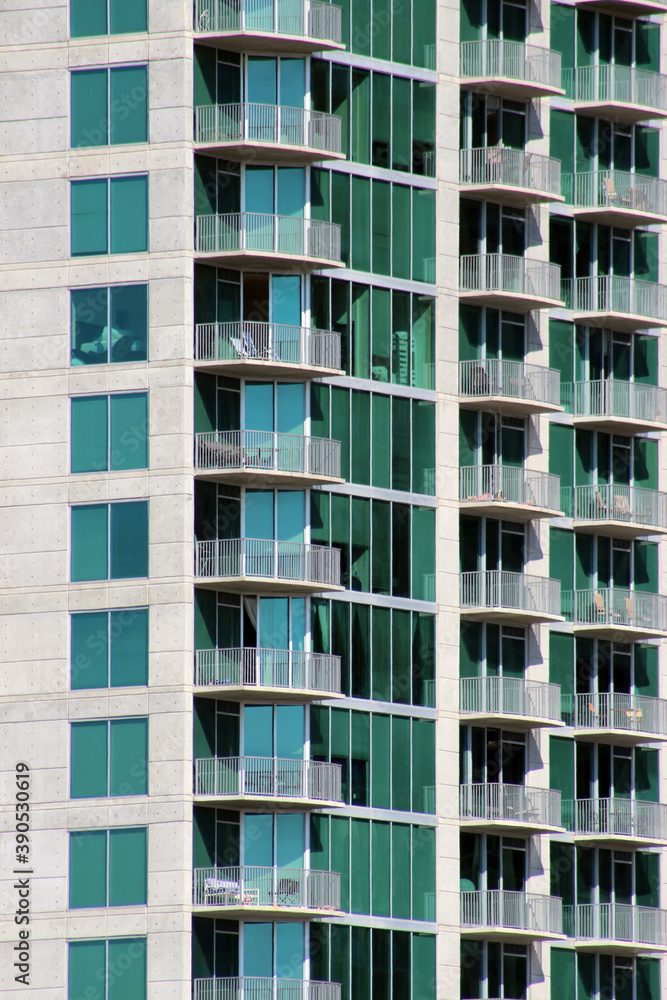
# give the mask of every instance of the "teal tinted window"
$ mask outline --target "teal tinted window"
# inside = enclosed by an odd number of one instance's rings
[[[146,1000],[147,995],[146,980],[146,938],[115,938],[108,941],[108,956],[109,970],[107,1000]],[[113,974],[115,970],[123,969],[123,975]]]
[[[148,138],[148,72],[146,66],[116,67],[110,70],[109,102],[110,138],[111,144],[128,144],[146,142]]]
[[[116,906],[141,905],[147,903],[147,830],[144,826],[139,828],[117,829],[109,831],[108,906]]]
[[[71,290],[71,324],[72,340],[71,365],[102,364],[120,362],[145,361],[147,357],[147,338],[148,334],[147,313],[147,285],[132,285]]]
[[[110,743],[109,794],[115,796],[144,795],[148,792],[147,771],[148,747],[148,720],[144,718],[134,718],[130,719],[115,719],[110,721]]]
[[[70,37],[75,38],[111,34],[147,32],[147,0],[70,0]]]
[[[104,396],[75,398],[71,400],[71,473],[77,473],[108,470],[108,397]]]
[[[108,612],[90,612],[90,613],[71,615],[71,643],[70,650],[71,684],[72,690],[101,688],[108,686]]]
[[[148,178],[144,175],[110,178],[110,226],[111,230],[110,251],[113,254],[143,252],[148,249]]]
[[[69,874],[69,908],[103,907],[107,905],[107,831],[103,830],[79,831],[70,833]]]
[[[117,470],[148,468],[148,393],[135,393],[131,394],[113,395],[109,397],[110,419],[110,469]]]
[[[110,650],[110,673],[111,687],[135,686],[148,684],[148,608],[143,609],[128,609],[111,612],[109,618]]]
[[[144,685],[148,681],[148,608],[135,608],[110,612],[106,611],[75,614],[71,616],[71,690]]]
[[[147,0],[108,0],[109,6],[109,29],[111,34],[147,32]]]
[[[109,289],[111,338],[109,344],[110,362],[117,363],[147,360],[148,322],[148,285],[128,285],[126,286],[113,286]]]
[[[97,69],[71,72],[71,134],[70,143],[73,148],[108,144],[108,69]]]
[[[101,35],[107,34],[108,28],[107,13],[107,0],[70,0],[70,37],[74,38]]]
[[[71,452],[71,469],[73,473],[146,468],[148,463],[148,434],[147,393],[107,396],[73,398],[71,405],[72,429]]]
[[[89,997],[98,1000],[146,1000],[146,938],[113,938],[109,940],[102,939],[87,941],[68,942],[68,1000],[81,1000]]]
[[[74,506],[71,510],[71,578],[72,582],[108,579],[108,505]]]
[[[71,723],[70,769],[70,794],[72,798],[103,797],[108,794],[108,770],[107,765],[108,743],[108,724],[105,720],[96,722]]]
[[[107,976],[107,942],[103,940],[85,941],[68,942],[68,1000],[79,1000],[87,995],[103,997],[100,991],[100,984],[105,984]]]
[[[121,579],[148,576],[148,502],[144,501],[110,504],[110,555],[111,579]]]
[[[139,905],[145,904],[147,896],[147,831],[145,827],[137,828],[70,832],[69,903],[70,908]]]
[[[115,254],[141,252],[148,250],[148,179],[145,174],[119,177],[71,182],[71,256],[85,256],[110,253]]]
[[[107,184],[107,179],[71,181],[71,256],[82,256],[108,253]]]
[[[73,582],[92,580],[144,577],[148,576],[148,501],[134,501],[124,503],[78,506],[71,508],[71,578]]]

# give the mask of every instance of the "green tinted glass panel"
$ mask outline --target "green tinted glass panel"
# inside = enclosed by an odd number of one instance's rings
[[[435,830],[431,827],[422,827],[414,826],[412,830],[412,918],[419,920],[435,920]]]
[[[412,514],[412,595],[413,599],[429,601],[435,601],[435,509],[413,507]]]
[[[371,854],[373,873],[371,892],[372,892],[372,913],[376,916],[391,916],[390,881],[388,875],[390,868],[390,823],[373,822],[371,829]]]
[[[107,1000],[146,1000],[147,993],[146,986],[146,938],[120,938],[109,940],[109,968],[123,969],[123,975],[109,976],[108,996]]]
[[[370,825],[367,820],[351,819],[351,912],[365,914],[370,913]]]
[[[74,506],[71,510],[71,582],[108,579],[108,505]]]
[[[341,873],[341,909],[345,910],[349,909],[349,823],[349,818],[331,816],[330,845],[331,870]]]
[[[146,685],[148,681],[148,609],[126,609],[110,613],[110,634],[111,648],[110,663],[111,687]]]
[[[148,285],[113,286],[109,290],[111,301],[111,362],[120,362],[147,361],[148,324]]]
[[[431,389],[435,388],[435,300],[429,297],[413,295],[412,304],[412,382],[413,386]]]
[[[575,951],[551,948],[551,1000],[575,1000],[576,992],[576,956]]]
[[[101,35],[107,34],[107,0],[70,0],[70,34],[71,38]]]
[[[434,935],[412,934],[412,996],[421,1000],[435,1000],[436,996],[436,939]]]
[[[111,69],[110,74],[110,140],[112,144],[126,144],[146,142],[148,138],[148,71],[146,66],[139,67],[123,67]]]
[[[96,996],[101,998],[100,987],[106,980],[106,941],[82,941],[70,942],[68,946],[68,1000],[79,1000],[87,996]]]
[[[392,113],[392,169],[409,172],[411,168],[411,80],[393,76]]]
[[[70,775],[70,794],[72,798],[103,797],[108,795],[108,767],[107,763],[108,745],[108,723],[103,721],[71,723]]]
[[[71,690],[102,688],[108,686],[108,612],[93,612],[71,615]]]
[[[372,714],[372,754],[371,800],[373,808],[390,808],[391,804],[390,795],[390,777],[391,759],[390,736],[390,717],[378,714]]]
[[[384,181],[372,180],[372,271],[388,276],[391,272],[391,231],[390,227],[391,213],[391,185]],[[383,381],[388,381],[387,377],[379,379]]]
[[[390,504],[384,501],[372,500],[372,592],[389,595],[391,579],[391,563],[387,546],[390,535],[390,521],[391,511]]]
[[[412,188],[412,276],[413,280],[431,283],[435,282],[435,191]]]
[[[410,400],[394,397],[392,401],[392,489],[397,490],[410,491]],[[407,331],[405,335],[406,344],[403,343],[403,331],[394,333],[395,344],[398,348],[395,353],[399,358],[399,366],[403,349],[407,350]]]
[[[107,101],[108,69],[71,72],[71,144],[72,148],[105,145],[109,142],[108,128]]]
[[[391,346],[391,327],[390,322],[391,298],[389,290],[373,288],[372,293],[372,364],[371,371],[372,379],[381,382],[390,382]]]
[[[73,398],[71,402],[71,473],[103,471],[108,470],[108,438],[107,411],[108,397],[103,396]]]
[[[369,379],[370,351],[370,307],[371,293],[368,286],[354,285],[352,291],[353,356],[352,361],[352,373],[355,377]],[[368,479],[356,481],[368,483]],[[370,425],[366,424],[366,432]]]
[[[111,458],[110,466],[112,470],[145,469],[148,465],[148,393],[143,393],[115,395],[110,396]]]
[[[370,141],[371,89],[371,77],[368,71],[353,69],[352,74],[352,90],[351,94],[352,108],[351,131],[352,159],[358,162],[366,164],[370,163]]]
[[[406,64],[410,64],[411,52],[411,0],[392,0],[392,55],[393,61]]]
[[[124,503],[112,504],[110,521],[111,527],[111,579],[118,579],[148,577],[148,501]]]
[[[390,164],[391,118],[391,79],[389,75],[375,72],[373,76],[372,89],[372,107],[373,111],[372,132],[372,161],[374,166],[388,168]]]
[[[127,829],[114,829],[109,831],[109,906],[119,906],[142,905],[147,903],[147,829],[143,827]]]
[[[412,405],[412,492],[435,495],[435,408],[434,404],[418,400],[413,400]]]
[[[390,415],[390,397],[373,393],[372,400],[372,432],[371,436],[372,458],[372,486],[390,488],[390,432],[391,428]]]
[[[397,810],[409,811],[411,807],[410,786],[410,719],[403,717],[393,716],[392,721],[391,777],[392,789],[392,809]]]
[[[115,254],[142,252],[148,250],[148,178],[144,175],[110,178],[110,210],[111,230],[110,253]]]
[[[69,876],[69,908],[102,907],[107,906],[107,830],[97,830],[95,831],[79,831],[70,833]]]
[[[147,0],[109,0],[109,10],[110,34],[147,32]],[[127,1000],[135,1000],[129,996]]]
[[[104,288],[87,288],[71,291],[71,310],[72,342],[71,364],[75,365],[108,363],[107,345],[108,303],[108,290]]]
[[[393,823],[392,828],[392,917],[397,918],[410,918],[410,863],[411,859],[410,842],[410,826]]]
[[[71,182],[71,256],[82,256],[108,253],[108,234],[107,201],[108,183],[106,179]]]
[[[372,54],[374,58],[389,61],[391,57],[391,0],[373,0]]]
[[[409,187],[393,184],[392,189],[392,273],[394,277],[409,279],[411,275],[410,249],[411,245],[410,232],[410,213],[411,191]]]
[[[426,720],[412,719],[412,807],[415,812],[435,813],[435,727],[433,723]]]
[[[349,390],[335,387],[331,390],[331,435],[333,439],[341,441],[341,475],[347,479],[350,474],[350,407]]]
[[[413,30],[412,49],[412,63],[416,66],[435,70],[436,6],[435,0],[418,0],[413,3],[413,11],[412,26]],[[426,1000],[427,993],[415,993],[414,996],[421,996]]]
[[[144,718],[134,719],[115,719],[110,722],[110,796],[126,796],[147,794],[148,784],[147,780],[148,758],[148,720]]]
[[[331,221],[341,226],[341,248],[342,260],[348,266],[350,262],[350,176],[334,171],[331,176],[331,195],[332,217]]]

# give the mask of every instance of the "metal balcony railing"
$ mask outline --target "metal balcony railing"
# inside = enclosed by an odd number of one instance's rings
[[[203,144],[262,143],[300,147],[325,153],[340,154],[342,150],[341,119],[337,116],[299,108],[251,103],[200,106],[195,109],[194,142]]]
[[[581,208],[626,210],[660,216],[667,216],[667,182],[650,176],[614,170],[602,170],[563,175],[563,191],[567,190],[575,207]]]
[[[562,84],[567,96],[580,103],[606,103],[623,104],[652,109],[662,113],[667,112],[667,76],[656,72],[618,65],[596,65],[563,70],[562,77]]]
[[[290,799],[307,799],[330,802],[341,802],[341,765],[307,760],[253,757],[208,758],[195,760],[195,795],[237,798],[242,796]]]
[[[336,983],[290,979],[250,977],[214,978],[193,980],[193,1000],[341,1000],[341,985]]]
[[[501,146],[469,148],[460,151],[460,184],[477,186],[500,185],[540,192],[557,197],[561,195],[561,164],[559,160],[543,155]]]
[[[342,36],[342,7],[318,0],[236,0],[232,3],[224,3],[219,0],[195,0],[194,31],[205,33],[236,33],[241,31],[288,35],[300,38],[327,41],[340,44]]]
[[[291,868],[245,866],[221,868],[200,868],[194,870],[193,906],[228,907],[233,909],[259,907],[298,908],[327,912],[340,910],[340,874],[334,872]]]
[[[469,398],[494,396],[556,406],[560,406],[560,373],[555,369],[515,361],[492,359],[479,360],[459,362],[459,393],[461,397]]]
[[[496,40],[467,41],[460,45],[460,77],[465,78],[504,78],[557,90],[561,88],[561,56],[558,52],[515,41]]]
[[[196,328],[195,361],[226,362],[244,360],[311,366],[332,369],[341,369],[341,334],[335,332],[281,324],[252,322],[198,324]]]
[[[340,586],[340,550],[331,547],[292,542],[258,539],[243,538],[196,542],[195,558],[195,576],[202,578],[221,578],[238,577],[263,578],[328,586]]]
[[[312,691],[320,693],[324,697],[341,693],[341,658],[335,655],[301,651],[245,647],[197,650],[194,682],[196,686],[233,686],[238,687]]]
[[[631,628],[652,631],[667,631],[667,598],[662,595],[618,588],[595,588],[563,592],[563,605],[568,617],[575,626],[606,626],[610,628]]]
[[[601,693],[576,694],[574,701],[574,728],[581,730],[616,730],[623,733],[645,734],[647,738],[656,737],[667,738],[667,701],[660,698],[633,694],[605,692]]]
[[[646,534],[650,534],[652,530],[667,529],[667,494],[654,490],[624,485],[610,484],[595,485],[574,487],[574,505],[572,515],[576,520],[589,521],[606,521],[640,525],[646,527]]]
[[[523,257],[503,254],[477,254],[461,256],[460,261],[460,291],[465,292],[496,292],[559,301],[561,297],[560,266],[542,261],[529,260]]]
[[[560,582],[554,579],[504,571],[479,571],[460,573],[460,604],[462,609],[493,608],[522,611],[527,613],[560,616]]]
[[[642,801],[625,798],[604,798],[600,799],[580,799],[564,802],[562,810],[564,825],[576,834],[586,836],[600,836],[636,838],[654,842],[659,841],[667,841],[667,805],[655,802]]]
[[[658,908],[615,903],[599,903],[595,904],[579,904],[573,907],[566,907],[568,920],[573,927],[575,937],[581,939],[613,941],[663,948],[667,947],[667,911]]]
[[[341,468],[341,445],[339,441],[329,439],[267,431],[234,430],[204,433],[195,435],[195,467],[198,472],[238,471],[286,473],[315,477],[340,478]]]
[[[195,252],[226,254],[254,252],[341,262],[341,229],[339,225],[310,219],[255,213],[235,213],[222,215],[205,215],[196,217]]]
[[[560,477],[549,473],[535,472],[521,468],[497,465],[469,466],[460,468],[459,481],[459,498],[461,502],[473,502],[496,501],[524,505],[547,510],[560,511]]]
[[[613,313],[625,316],[639,316],[651,318],[662,323],[667,322],[667,286],[636,278],[614,275],[600,275],[596,276],[563,280],[563,298],[567,308],[572,308],[574,312],[589,314],[606,314]]]
[[[461,904],[461,926],[468,928],[481,927],[500,928],[530,932],[540,935],[544,934],[555,935],[562,933],[562,900],[558,897],[506,890],[485,890],[481,891],[464,891],[460,892]]]
[[[667,391],[659,387],[610,379],[604,380],[571,383],[562,385],[561,400],[566,409],[576,417],[585,418],[625,419],[649,423],[662,424],[667,423]]]
[[[517,717],[552,720],[556,723],[560,722],[561,712],[561,694],[559,685],[549,683],[502,676],[484,676],[460,678],[460,713],[467,714],[508,715]]]
[[[561,795],[558,791],[495,783],[484,784],[463,784],[460,788],[460,819],[494,822],[511,822],[525,825],[561,827]]]

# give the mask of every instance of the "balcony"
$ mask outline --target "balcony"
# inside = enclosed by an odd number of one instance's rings
[[[304,488],[309,486],[343,482],[341,475],[341,442],[328,439],[267,431],[234,430],[196,434],[195,439],[195,475],[199,478],[238,485],[277,486]]]
[[[459,405],[468,409],[487,410],[520,417],[538,413],[560,411],[560,375],[556,369],[514,361],[487,359],[459,362]]]
[[[667,911],[658,908],[616,903],[593,903],[566,907],[566,920],[572,924],[575,948],[582,951],[602,951],[608,954],[648,954],[667,950]]]
[[[573,527],[583,533],[601,533],[618,538],[632,539],[643,536],[667,533],[667,494],[654,490],[622,485],[600,485],[574,487]]]
[[[221,697],[228,701],[249,701],[256,703],[304,704],[314,700],[341,698],[341,657],[307,651],[268,649],[253,647],[239,648],[221,648],[196,650],[194,685],[198,696]]]
[[[575,218],[611,226],[634,227],[667,222],[667,182],[645,175],[613,170],[606,170],[569,174],[563,178],[563,187],[569,189]]]
[[[522,785],[489,784],[463,784],[460,788],[460,821],[465,828],[485,833],[494,833],[507,836],[532,835],[561,831],[561,793],[549,789],[529,788]]]
[[[658,387],[615,380],[602,380],[564,384],[561,395],[567,411],[573,413],[575,426],[600,430],[608,433],[629,435],[667,429],[667,390]]]
[[[201,106],[195,109],[194,141],[198,150],[232,160],[257,162],[266,157],[273,163],[306,163],[345,158],[342,147],[341,119],[337,116],[298,108],[250,103]]]
[[[343,374],[341,366],[341,334],[336,332],[279,324],[255,322],[197,324],[195,334],[195,365],[221,374],[254,378],[309,379]]]
[[[661,638],[667,636],[667,598],[656,594],[618,588],[597,588],[563,592],[563,607],[567,619],[573,622],[573,629],[576,634],[621,642],[631,642],[649,638]]]
[[[560,266],[546,262],[530,260],[523,257],[500,254],[463,255],[460,259],[460,299],[483,305],[520,312],[561,306]]]
[[[334,872],[291,868],[244,867],[194,869],[193,905],[195,910],[206,915],[232,919],[265,920],[304,919],[321,916],[340,916],[340,875]]]
[[[664,14],[667,10],[667,3],[656,0],[575,0],[575,5],[578,7],[604,11],[625,18],[633,18],[645,14]]]
[[[616,275],[598,275],[598,276],[570,279],[562,283],[566,308],[572,308],[576,322],[597,327],[610,327],[620,332],[634,332],[639,329],[667,326],[667,286],[640,279]]]
[[[234,978],[193,979],[193,1000],[341,1000],[341,985],[336,983],[305,980],[251,977],[238,977]]]
[[[637,745],[646,742],[658,742],[667,740],[667,701],[661,698],[625,693],[602,692],[596,693],[578,694],[574,696],[574,716],[573,721],[575,736],[582,741],[612,743],[629,746]]]
[[[593,846],[603,846],[623,850],[630,850],[652,845],[658,846],[667,844],[667,805],[654,802],[634,800],[627,798],[579,799],[562,804],[567,828],[573,831],[575,841],[582,840]]]
[[[528,521],[536,519],[561,516],[560,503],[560,477],[547,473],[535,472],[509,466],[490,465],[462,467],[459,473],[459,500],[464,511],[475,515],[500,518],[515,521]]]
[[[460,74],[462,86],[517,100],[525,100],[563,93],[561,81],[561,56],[558,52],[514,41],[494,40],[464,42],[460,46]]]
[[[529,730],[544,727],[548,728],[561,726],[561,693],[559,685],[520,678],[497,676],[481,676],[460,678],[460,713],[466,724],[497,726],[508,726],[513,729]]]
[[[194,793],[197,799],[209,805],[221,804],[228,808],[266,807],[303,810],[309,808],[335,807],[342,804],[341,779],[341,765],[298,759],[286,759],[267,757],[198,758],[195,762],[195,778]]]
[[[231,51],[283,52],[303,54],[331,49],[343,49],[342,36],[342,7],[317,0],[291,0],[287,3],[271,0],[237,0],[233,3],[222,3],[218,0],[195,0],[194,27],[197,43],[217,45]]]
[[[242,538],[195,542],[195,575],[199,586],[231,592],[276,593],[312,593],[342,590],[340,583],[340,550],[324,546],[272,540]]]
[[[523,892],[503,890],[487,890],[483,891],[461,891],[460,896],[460,936],[479,939],[523,943],[534,941],[556,940],[562,937],[562,902],[560,898]]]
[[[501,146],[461,149],[460,156],[460,184],[465,190],[466,197],[491,200],[520,207],[533,204],[563,201],[561,193],[561,161],[543,155]]]
[[[198,216],[196,220],[195,251],[197,258],[204,262],[231,268],[277,269],[303,273],[318,269],[343,266],[341,256],[341,226],[305,218],[252,213],[234,213],[236,214]]]
[[[656,72],[617,65],[599,65],[563,70],[563,84],[567,96],[574,100],[574,108],[576,113],[627,123],[634,123],[649,119],[664,119],[667,115],[667,77]]]
[[[528,625],[563,620],[560,611],[560,582],[554,579],[504,571],[479,571],[460,573],[460,613],[463,618],[514,625]]]

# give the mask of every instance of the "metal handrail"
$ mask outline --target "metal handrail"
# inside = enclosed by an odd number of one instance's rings
[[[563,70],[563,85],[567,94],[577,102],[586,103],[604,103],[611,102],[649,108],[663,112],[667,112],[667,76],[647,70],[613,64],[579,67],[575,70]]]
[[[504,254],[476,254],[460,256],[460,292],[505,292],[557,301],[561,300],[560,266],[544,261],[529,260],[523,257]]]
[[[481,397],[496,396],[547,404],[556,406],[560,406],[560,374],[557,369],[509,360],[487,359],[459,362],[459,396],[464,397]]]
[[[560,581],[551,578],[534,576],[520,573],[493,570],[466,572],[460,574],[460,608],[501,608],[556,616],[560,616]]]
[[[269,2],[265,0],[238,0],[233,4],[223,4],[216,0],[195,0],[194,31],[204,33],[234,33],[242,31],[287,35],[300,38],[327,41],[340,45],[342,38],[342,7],[318,0],[284,0]]]
[[[661,803],[616,797],[606,798],[579,799],[563,803],[563,815],[566,827],[578,835],[591,836],[627,837],[656,841],[667,841],[667,805]]]
[[[550,683],[519,678],[498,676],[462,677],[459,682],[460,688],[460,713],[465,713],[518,716],[525,718],[546,719],[561,722],[561,693],[559,685]]]
[[[305,651],[243,647],[239,648],[219,648],[196,650],[194,682],[196,686],[231,686],[255,689],[272,688],[320,692],[322,696],[341,694],[341,656]]]
[[[496,927],[540,933],[555,934],[562,934],[562,901],[559,897],[507,890],[484,890],[480,891],[462,891],[460,909],[461,924],[465,927]]]
[[[667,701],[661,698],[635,694],[610,692],[592,693],[576,694],[574,702],[574,728],[581,730],[616,730],[626,733],[646,734],[646,736],[667,736]]]
[[[511,822],[527,825],[561,827],[561,792],[549,789],[531,788],[525,786],[495,783],[461,784],[460,789],[460,819],[494,822]]]
[[[480,186],[491,185],[501,185],[541,192],[556,196],[561,195],[561,162],[554,158],[522,150],[499,146],[468,148],[460,150],[460,184]]]
[[[205,215],[196,217],[195,251],[201,253],[217,253],[221,254],[245,252],[269,253],[337,262],[341,262],[341,227],[337,224],[304,218],[245,212],[220,215]]]
[[[340,550],[326,546],[274,540],[243,538],[205,541],[197,541],[195,551],[195,576],[202,578],[248,577],[304,582],[332,586],[340,586]]]
[[[563,298],[567,307],[581,313],[614,313],[633,316],[643,316],[663,322],[667,322],[667,286],[642,279],[617,275],[600,275],[563,280],[562,285]]]
[[[667,947],[667,911],[658,908],[615,903],[580,904],[566,908],[573,917],[574,937],[583,939],[619,941],[663,947]]]
[[[341,985],[336,983],[306,980],[259,977],[241,977],[193,979],[193,1000],[341,1000]]]
[[[563,187],[572,189],[574,207],[585,208],[616,209],[644,212],[652,215],[667,216],[667,181],[642,174],[613,170],[599,170],[563,175]]]
[[[561,89],[561,54],[556,51],[526,44],[520,41],[486,40],[465,42],[460,45],[460,76],[464,78],[504,78],[543,86],[555,89]]]
[[[459,471],[459,501],[464,502],[492,502],[518,504],[556,511],[560,511],[560,477],[549,473],[533,471],[518,467],[495,465],[461,467]]]
[[[249,321],[200,324],[196,326],[195,361],[229,361],[246,360],[305,365],[333,369],[341,369],[341,334],[337,332],[290,325]]]
[[[640,525],[646,527],[646,534],[650,534],[653,529],[667,529],[667,494],[656,490],[617,484],[598,484],[574,487],[574,501],[573,516],[575,520],[590,521],[606,521]]]
[[[341,443],[331,439],[266,431],[244,430],[206,432],[195,435],[195,467],[198,472],[223,471],[281,472],[331,478],[341,478]]]
[[[655,386],[610,379],[574,383],[573,389],[566,389],[566,394],[573,398],[573,412],[575,417],[602,417],[639,420],[643,422],[663,424],[667,422],[667,390]]]
[[[242,866],[221,868],[215,867],[194,869],[193,905],[220,908],[258,907],[299,908],[324,911],[340,911],[340,874],[335,872],[294,868]]]
[[[242,796],[293,799],[307,799],[334,802],[341,802],[341,765],[300,759],[285,759],[274,757],[241,757],[205,758],[195,760],[194,794],[237,798]]]
[[[629,627],[659,631],[667,631],[667,597],[653,593],[619,588],[590,588],[572,591],[564,591],[562,595],[564,609],[573,609],[566,616],[576,625],[602,625],[621,629]]]
[[[208,144],[221,144],[242,142],[287,145],[336,154],[342,153],[342,119],[337,116],[305,109],[271,104],[239,103],[235,104],[198,106],[195,111],[194,142]]]

